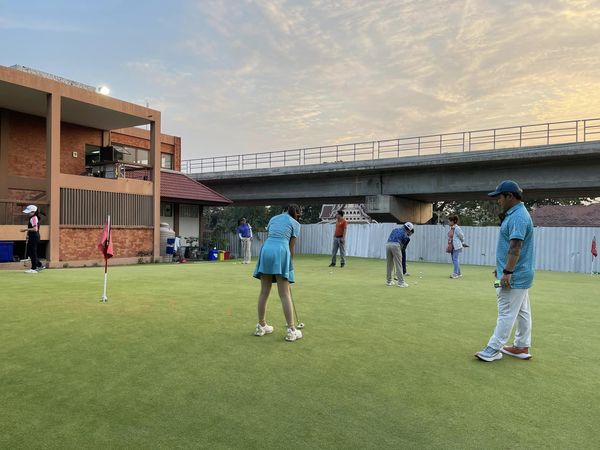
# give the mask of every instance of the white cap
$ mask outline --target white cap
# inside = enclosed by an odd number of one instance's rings
[[[27,214],[29,213],[36,212],[38,208],[34,205],[28,205],[23,211],[23,213]]]
[[[406,222],[404,225],[405,228],[409,231],[413,231],[414,229],[414,225],[410,222]]]

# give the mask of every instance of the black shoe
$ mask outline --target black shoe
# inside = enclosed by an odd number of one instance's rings
[[[335,267],[335,263],[332,263],[328,266],[331,267]]]
[[[340,267],[343,268],[345,265],[345,263],[341,263]]]

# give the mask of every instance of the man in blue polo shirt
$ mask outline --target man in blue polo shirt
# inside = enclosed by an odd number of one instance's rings
[[[532,321],[528,289],[533,285],[534,271],[534,248],[533,225],[531,218],[522,201],[522,191],[518,184],[511,180],[504,180],[488,196],[497,198],[503,212],[496,253],[496,278],[499,282],[496,286],[498,313],[496,328],[486,347],[474,355],[481,360],[489,362],[502,358],[503,353],[523,360],[530,359],[531,329]],[[504,347],[509,338],[516,321],[516,327],[513,346]]]
[[[239,225],[236,230],[238,234],[241,244],[241,253],[243,257],[243,261],[242,264],[249,264],[251,259],[251,242],[253,235],[251,226],[247,223],[246,218],[240,218]]]

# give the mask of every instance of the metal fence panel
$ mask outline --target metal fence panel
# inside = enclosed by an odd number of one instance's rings
[[[536,262],[536,269],[563,272],[589,273],[592,269],[591,243],[594,236],[600,239],[600,227],[536,227],[534,231]],[[346,239],[347,256],[385,259],[385,244],[390,233],[397,225],[388,223],[379,224],[349,224]],[[417,225],[407,250],[407,260],[451,264],[449,255],[445,252],[449,227],[442,225]],[[497,240],[499,227],[466,227],[461,227],[465,235],[465,239],[470,247],[463,250],[460,263],[466,264],[494,266]],[[331,254],[334,229],[334,224],[312,224],[303,226],[296,246],[298,254]],[[257,256],[266,237],[266,232],[256,232],[252,244],[252,256]],[[239,255],[239,240],[233,232],[230,236],[230,247],[233,254]],[[598,271],[600,263],[596,262],[593,271]]]

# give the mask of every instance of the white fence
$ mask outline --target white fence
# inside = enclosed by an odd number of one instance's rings
[[[595,235],[600,241],[600,227],[588,228],[556,227],[536,227],[534,232],[535,238],[536,268],[542,270],[589,273],[592,268],[591,242]],[[385,259],[385,244],[392,229],[399,225],[388,223],[381,224],[349,224],[346,239],[346,250],[347,256],[363,257]],[[450,262],[449,255],[445,252],[449,227],[440,225],[417,225],[406,252],[408,261],[441,262]],[[465,240],[470,246],[461,253],[461,263],[495,266],[495,251],[499,227],[495,227],[461,227],[465,235]],[[334,224],[302,225],[300,237],[297,242],[297,254],[331,254],[334,229]],[[252,242],[252,255],[257,255],[266,236],[265,232],[258,232]],[[230,247],[233,254],[239,255],[240,249],[238,235],[231,234]],[[600,264],[596,260],[593,271],[598,271]]]

